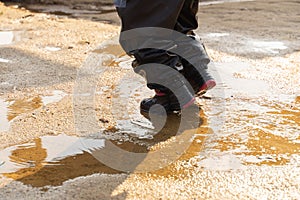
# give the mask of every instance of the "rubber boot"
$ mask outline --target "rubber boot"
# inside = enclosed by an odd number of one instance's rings
[[[201,96],[207,92],[209,90],[215,87],[216,85],[216,83],[212,76],[206,71],[208,70],[203,70],[202,69],[201,74],[189,63],[185,60],[182,60],[183,65],[184,67],[182,71],[182,73],[184,76],[188,81],[192,87],[195,95],[197,97]]]
[[[193,98],[188,102],[182,106],[181,107],[176,97],[173,93],[169,91],[167,92],[163,92],[159,90],[155,90],[155,96],[151,98],[147,98],[143,100],[140,104],[140,108],[141,114],[145,116],[145,115],[148,116],[150,110],[152,114],[161,115],[165,113],[168,114],[181,111],[183,109],[185,109],[193,105],[195,99]],[[155,107],[155,105],[157,106],[159,107]]]

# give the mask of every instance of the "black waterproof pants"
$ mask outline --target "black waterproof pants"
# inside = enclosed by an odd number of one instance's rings
[[[126,7],[117,7],[117,11],[122,21],[122,31],[138,28],[145,27],[158,27],[170,29],[179,31],[185,33],[198,27],[196,16],[198,9],[199,0],[150,0],[126,0]]]
[[[120,42],[125,51],[136,58],[136,66],[149,63],[157,63],[169,66],[174,69],[179,69],[178,66],[182,64],[182,55],[176,54],[176,51],[183,55],[184,59],[188,60],[188,66],[194,66],[196,73],[206,69],[209,62],[210,61],[203,46],[199,41],[191,39],[185,35],[188,34],[192,34],[192,31],[198,27],[196,16],[198,9],[199,0],[118,0],[123,2],[123,6],[117,7],[117,12],[121,19],[122,25],[120,38]],[[163,69],[159,74],[154,74],[155,64],[148,71],[152,74],[158,75],[167,82],[171,82],[175,79],[171,73],[164,73]],[[149,29],[146,28],[148,27],[162,28],[182,33],[178,36],[176,33],[175,39],[173,34],[168,32]],[[152,84],[147,75],[146,76],[148,88],[163,90],[164,87],[159,87],[159,84]],[[140,69],[135,69],[135,72],[140,73]],[[167,48],[175,50],[171,53]],[[143,73],[147,73],[147,70],[143,70]],[[151,47],[155,45],[155,49]],[[140,30],[136,32],[133,30]]]

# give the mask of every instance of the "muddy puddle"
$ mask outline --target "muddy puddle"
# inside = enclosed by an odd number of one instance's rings
[[[63,182],[79,177],[91,175],[96,173],[105,174],[118,174],[126,172],[109,167],[101,162],[97,155],[109,147],[108,142],[127,152],[140,153],[146,154],[145,156],[137,159],[137,164],[133,166],[138,169],[151,153],[166,148],[170,145],[177,147],[183,143],[189,143],[188,147],[177,159],[160,169],[144,174],[155,177],[164,176],[164,177],[181,178],[188,177],[189,171],[195,167],[199,167],[210,170],[223,170],[242,169],[248,165],[289,165],[292,158],[300,154],[300,138],[292,138],[276,135],[276,131],[269,127],[269,131],[260,129],[259,127],[250,126],[251,120],[257,116],[248,114],[249,120],[249,127],[245,126],[245,130],[239,126],[234,126],[224,130],[213,130],[209,121],[209,111],[200,110],[200,114],[193,116],[199,119],[198,124],[188,125],[181,130],[182,134],[177,134],[179,125],[182,118],[178,115],[169,116],[163,127],[159,127],[157,133],[151,138],[142,139],[137,137],[133,137],[129,132],[127,136],[117,140],[98,139],[70,136],[62,134],[55,136],[45,136],[38,138],[26,143],[6,148],[0,152],[1,167],[0,168],[0,174],[31,186],[38,187],[58,186],[63,184]],[[287,110],[280,113],[268,113],[275,114],[279,118],[283,117],[292,118],[294,123],[299,123],[298,115],[288,115]],[[121,165],[125,165],[127,158],[112,152],[113,156],[110,153],[109,160],[120,160]],[[155,130],[157,124],[161,126],[161,120],[156,118],[157,120],[152,120],[152,124]],[[161,158],[150,161],[154,165],[158,165],[162,162]],[[113,134],[126,134],[126,130],[123,128]],[[167,151],[166,158],[177,152],[175,151]],[[186,167],[178,167],[177,161],[181,163]]]
[[[150,153],[161,148],[159,142],[165,142],[175,136],[179,125],[180,117],[177,115],[172,115],[167,120],[164,127],[150,140],[146,139],[130,138],[126,140],[120,139],[116,140],[98,139],[70,136],[63,134],[55,136],[44,136],[33,140],[26,143],[9,147],[0,151],[0,155],[1,165],[0,170],[0,174],[34,187],[55,186],[59,186],[65,181],[73,179],[77,177],[91,175],[96,173],[107,174],[117,174],[126,172],[114,169],[102,163],[98,157],[99,153],[104,152],[106,148],[110,148],[109,143],[127,152],[143,154],[143,156],[134,160],[135,164],[131,167],[138,168]],[[171,140],[170,144],[178,145],[178,142],[187,142],[193,139],[192,144],[184,154],[180,156],[179,160],[187,160],[192,157],[198,155],[201,150],[201,143],[205,140],[203,134],[207,128],[201,130],[197,128],[199,125],[193,127],[189,125],[192,131],[186,131],[176,139]],[[123,154],[116,154],[109,149],[109,158],[123,166],[130,158],[124,157]],[[170,175],[170,170],[174,172],[173,176],[182,176],[181,171],[174,171],[174,166],[171,165],[165,169],[159,170],[153,173],[161,175]],[[155,159],[153,165],[161,163],[161,159]],[[203,124],[206,122],[200,121],[198,122]]]
[[[224,169],[222,170],[242,168],[248,165],[274,165],[297,164],[300,153],[300,146],[299,142],[300,134],[300,108],[299,95],[292,93],[279,93],[266,81],[253,78],[246,78],[244,74],[257,73],[252,65],[246,62],[236,61],[237,62],[215,63],[211,67],[211,72],[217,80],[218,84],[217,88],[198,100],[208,118],[210,131],[205,131],[210,133],[207,137],[206,136],[202,154],[200,151],[194,152],[197,158],[200,159],[199,166],[210,169]],[[119,119],[118,126],[120,131],[129,132],[144,132],[144,136],[150,133],[145,131],[146,126],[141,126],[136,129],[132,129],[140,115],[134,112],[135,108],[139,106],[140,97],[146,96],[141,91],[135,90],[139,84],[144,84],[138,78],[129,76],[128,79],[123,79],[121,84],[116,87],[115,96],[117,111],[114,115]],[[129,65],[130,63],[118,45],[113,45],[96,52],[98,53],[105,52],[114,56],[103,63],[109,67],[118,67],[124,69],[123,65]],[[286,48],[283,43],[278,42],[252,41],[250,45],[257,46],[260,50],[273,53],[278,50],[282,50]],[[129,107],[130,102],[136,102],[133,107]],[[130,115],[124,115],[122,114],[129,111]],[[130,92],[138,95],[129,95]],[[132,97],[135,97],[129,101],[127,100]],[[142,121],[141,125],[146,124]]]
[[[207,148],[205,149],[208,156],[199,162],[200,166],[209,169],[225,170],[234,169],[241,169],[248,165],[285,165],[287,164],[298,165],[300,156],[300,146],[299,142],[300,134],[300,103],[298,94],[284,93],[276,93],[268,82],[261,80],[243,78],[242,74],[252,72],[252,67],[249,63],[235,62],[231,63],[215,63],[215,69],[220,75],[219,85],[211,94],[213,102],[204,103],[206,108],[206,114],[215,121],[224,120],[222,126],[214,127],[214,123],[209,124],[215,133],[207,139]],[[214,112],[214,107],[219,105],[219,109],[223,106],[225,111],[221,113]],[[220,99],[224,99],[223,104],[220,104]],[[224,91],[223,93],[218,90]]]
[[[199,119],[198,124],[185,124],[189,127],[180,130],[184,132],[175,137],[179,127],[180,117],[178,114],[169,116],[165,124],[152,138],[140,139],[136,137],[127,136],[116,140],[98,139],[70,136],[63,134],[55,136],[44,136],[33,140],[26,143],[9,147],[0,151],[0,159],[1,161],[0,174],[4,176],[34,187],[57,186],[62,185],[65,181],[73,179],[78,177],[91,175],[96,173],[107,174],[117,174],[126,172],[114,169],[102,163],[98,156],[100,152],[109,153],[109,159],[114,161],[122,166],[127,165],[138,169],[140,164],[142,164],[149,154],[172,145],[176,147],[180,143],[191,143],[186,152],[178,156],[180,160],[184,161],[198,155],[201,151],[202,143],[205,139],[207,131],[207,127],[199,128],[200,124],[206,125],[204,113],[200,112],[201,117],[195,112]],[[156,175],[180,177],[184,175],[183,170],[175,170],[175,165],[170,162],[171,165],[151,173]],[[135,164],[127,163],[132,158],[124,157],[124,153],[116,154],[110,150],[110,143],[127,152],[143,154],[141,157],[136,154]],[[161,159],[152,159],[152,165],[161,164]],[[153,121],[153,126],[160,125],[160,120]],[[168,159],[168,153],[172,154],[179,152],[172,151],[167,153],[163,158]],[[108,148],[108,152],[104,151]]]
[[[81,176],[85,176],[100,172],[109,174],[118,173],[117,171],[103,165],[90,154],[95,149],[99,149],[104,148],[105,140],[87,139],[63,135],[56,136],[45,136],[24,144],[14,146],[1,150],[0,159],[3,163],[0,169],[0,173],[5,176],[36,187],[42,187],[47,185],[51,185],[55,186],[60,185],[65,181],[71,179]]]
[[[97,173],[108,174],[127,173],[101,162],[97,155],[107,155],[111,144],[127,152],[142,153],[141,157],[137,157],[136,163],[130,165],[130,170],[143,168],[144,161],[161,149],[167,149],[164,154],[151,161],[152,165],[159,165],[174,154],[180,154],[174,160],[151,172],[146,174],[176,178],[188,176],[189,170],[198,167],[209,170],[225,170],[242,169],[250,165],[268,165],[272,166],[299,165],[300,145],[300,97],[294,94],[282,94],[274,93],[268,83],[260,80],[242,78],[241,74],[252,68],[251,64],[240,62],[215,63],[213,71],[218,78],[218,87],[197,101],[201,109],[192,116],[192,121],[197,123],[187,123],[189,120],[182,120],[180,115],[174,115],[165,119],[153,118],[149,121],[138,113],[137,108],[140,100],[146,95],[140,85],[145,82],[131,74],[123,78],[113,92],[104,86],[94,92],[96,96],[111,92],[111,101],[115,108],[112,112],[117,120],[116,128],[109,133],[119,139],[104,139],[100,137],[78,137],[65,135],[45,136],[38,138],[27,143],[14,146],[2,150],[0,156],[0,173],[5,176],[35,187],[57,186],[68,180]],[[102,63],[104,68],[119,70],[119,69],[132,71],[127,65],[131,62],[118,45],[112,45],[102,49],[98,49],[93,53],[111,55]],[[65,94],[60,91],[55,91],[52,96],[34,98],[25,104],[33,109],[42,105],[60,100]],[[130,157],[109,154],[108,160],[119,160],[119,167],[130,161]],[[0,101],[3,112],[9,113],[9,107],[18,102]],[[183,153],[177,152],[174,148],[178,148],[177,144],[189,144]],[[7,122],[18,115],[16,112],[1,120]],[[102,72],[102,68],[95,68],[96,73]],[[186,126],[180,127],[183,122]],[[170,152],[168,148],[173,145]],[[84,97],[90,95],[80,95]]]
[[[67,94],[62,91],[57,90],[53,90],[52,95],[46,96],[38,96],[30,98],[16,99],[5,99],[5,100],[0,98],[0,109],[1,113],[0,120],[0,131],[8,131],[11,123],[12,123],[13,119],[24,113],[29,113],[45,105],[58,102]]]

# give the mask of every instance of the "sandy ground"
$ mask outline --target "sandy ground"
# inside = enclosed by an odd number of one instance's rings
[[[197,32],[206,44],[209,54],[215,62],[216,75],[220,78],[218,88],[204,99],[197,99],[203,109],[200,114],[202,125],[196,129],[196,134],[187,132],[181,138],[161,136],[162,142],[140,141],[128,131],[136,132],[141,135],[145,128],[129,128],[118,120],[128,120],[122,111],[128,109],[131,115],[136,115],[135,107],[145,94],[139,91],[135,93],[134,102],[127,105],[126,96],[118,89],[128,80],[141,85],[142,80],[135,76],[128,67],[128,59],[116,45],[108,45],[106,50],[95,50],[104,42],[117,43],[116,39],[119,29],[116,13],[89,18],[87,14],[72,16],[61,16],[32,12],[28,10],[0,4],[0,33],[14,33],[12,43],[0,45],[0,109],[6,108],[1,115],[6,115],[6,120],[1,118],[0,147],[1,152],[12,146],[34,141],[34,148],[21,148],[13,153],[17,158],[29,161],[34,164],[12,173],[0,173],[0,199],[300,199],[300,181],[300,121],[299,117],[300,95],[300,64],[299,1],[285,1],[269,0],[218,4],[203,4],[199,12],[200,26]],[[169,166],[151,173],[121,173],[106,167],[97,167],[97,161],[88,153],[63,159],[60,164],[66,167],[47,168],[43,164],[48,148],[40,146],[45,136],[58,136],[62,134],[75,137],[82,126],[89,118],[90,108],[95,112],[97,128],[105,133],[106,138],[130,143],[125,149],[131,148],[150,153],[143,146],[147,146],[153,150],[162,148],[169,143],[193,139],[191,145],[181,157]],[[81,105],[83,109],[82,113],[73,109],[79,98],[76,93],[90,88],[78,88],[78,75],[90,75],[96,73],[87,83],[93,83],[96,91],[95,98],[96,105]],[[110,54],[105,72],[85,66],[96,60],[104,52]],[[144,90],[133,84],[131,89]],[[57,93],[61,95],[57,100],[53,101]],[[0,159],[0,168],[6,165]],[[8,124],[9,128],[3,128],[1,124]]]

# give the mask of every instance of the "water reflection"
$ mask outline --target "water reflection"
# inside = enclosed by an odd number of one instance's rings
[[[10,123],[17,117],[22,114],[32,112],[44,105],[49,105],[47,104],[59,102],[62,98],[66,96],[66,95],[67,94],[62,91],[58,90],[54,90],[51,95],[45,96],[37,96],[29,98],[15,99],[8,99],[6,100],[0,99],[0,131],[8,131],[10,126]]]
[[[85,139],[77,137],[64,135],[63,134],[56,136],[46,136],[36,139],[30,143],[19,145],[2,150],[0,155],[0,160],[4,161],[3,165],[0,169],[0,173],[8,177],[36,187],[41,187],[47,185],[60,185],[65,181],[80,176],[84,176],[96,173],[118,173],[117,171],[103,165],[91,155],[91,151],[96,148],[103,148],[105,140]]]
[[[6,101],[9,102],[8,109],[7,118],[10,122],[12,120],[19,115],[25,113],[31,112],[38,108],[42,106],[42,101],[41,97],[33,97],[35,98],[24,99],[10,100]]]
[[[200,151],[201,143],[198,136],[194,135],[200,132],[196,128],[201,126],[202,120],[199,119],[198,124],[190,124],[184,128],[182,135],[175,136],[178,130],[180,119],[179,115],[176,114],[169,116],[165,125],[160,132],[156,134],[152,140],[132,138],[131,141],[123,140],[113,140],[99,139],[83,138],[72,136],[63,135],[53,136],[45,136],[36,139],[29,143],[24,144],[11,147],[5,149],[0,152],[0,160],[5,161],[0,169],[0,173],[9,178],[37,187],[41,187],[49,185],[55,186],[60,185],[65,181],[81,176],[85,176],[97,173],[112,174],[125,173],[111,168],[103,164],[94,157],[95,153],[103,152],[107,146],[108,142],[112,143],[118,147],[128,152],[143,153],[147,153],[156,151],[160,148],[164,148],[169,145],[178,145],[178,141],[185,142],[193,140],[192,145],[186,153],[179,158],[183,160],[188,159],[196,154]],[[122,165],[126,162],[128,158],[110,154],[110,159],[114,159]],[[164,170],[153,173],[164,174],[170,174],[167,169],[172,169],[172,165]],[[153,165],[161,163],[161,160],[156,160]],[[142,163],[145,157],[138,162]],[[139,167],[136,164],[132,167]],[[170,152],[171,154],[177,152]]]

